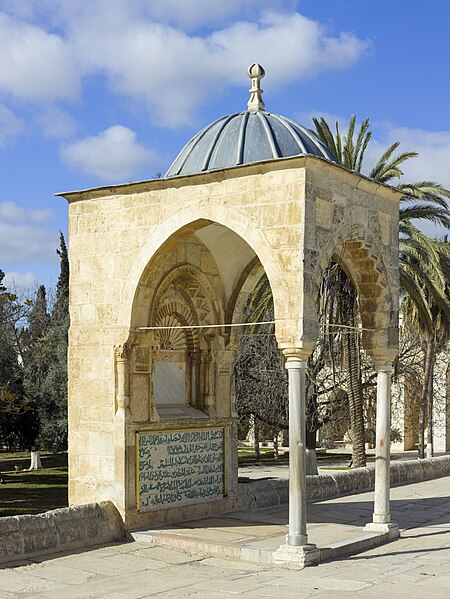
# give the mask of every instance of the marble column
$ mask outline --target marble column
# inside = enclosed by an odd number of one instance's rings
[[[374,509],[373,516],[373,522],[365,526],[366,530],[385,532],[389,532],[391,538],[399,537],[398,525],[391,521],[390,510],[390,413],[392,364],[384,364],[376,365],[377,375],[377,396],[376,419],[375,477]]]
[[[377,366],[377,396],[376,419],[376,439],[375,462],[375,492],[373,522],[384,524],[390,522],[390,408],[390,393],[392,366],[390,365]]]
[[[305,382],[307,362],[298,358],[290,357],[285,365],[288,372],[289,390],[289,532],[287,536],[287,545],[300,546],[308,544],[306,514],[306,442],[305,419]]]
[[[284,350],[287,360],[285,365],[288,372],[289,392],[289,529],[286,539],[286,544],[280,546],[273,554],[273,562],[278,565],[287,564],[295,564],[297,568],[317,564],[320,558],[320,551],[315,545],[308,543],[306,507],[307,500],[306,481],[306,445],[305,408],[307,355],[300,350]]]

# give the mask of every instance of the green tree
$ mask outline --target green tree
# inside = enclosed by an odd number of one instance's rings
[[[450,228],[450,211],[445,198],[450,198],[450,191],[440,184],[432,181],[420,181],[412,183],[398,182],[404,174],[401,167],[404,162],[418,156],[418,152],[406,152],[395,154],[400,144],[396,141],[386,149],[368,174],[369,178],[382,183],[394,185],[404,193],[400,201],[400,235],[409,235],[409,226],[412,220],[424,220]],[[334,134],[324,117],[312,119],[316,129],[313,132],[334,154],[340,164],[359,173],[361,173],[367,147],[371,138],[370,119],[365,119],[356,134],[356,116],[352,115],[346,134],[342,137],[337,121]]]
[[[60,257],[60,272],[57,283],[56,294],[56,299],[53,307],[52,316],[52,321],[61,321],[67,319],[69,312],[69,264],[68,253],[63,233],[60,231],[60,247],[57,251],[57,253]]]
[[[282,363],[284,360],[278,348],[272,325],[260,328],[258,334],[250,332],[242,337],[239,344],[234,368],[235,380],[236,403],[240,424],[252,423],[255,442],[255,454],[258,460],[259,454],[259,433],[261,432],[265,439],[270,438],[274,441],[275,457],[278,457],[278,433],[288,429],[288,408],[287,375]]]
[[[26,365],[26,378],[27,390],[37,407],[39,415],[39,436],[37,442],[40,448],[55,451],[65,450],[67,446],[67,357],[69,318],[68,311],[68,288],[69,266],[67,250],[63,234],[60,235],[60,248],[56,251],[60,257],[60,270],[53,307],[48,310],[44,285],[39,287],[28,319],[28,347]]]
[[[20,337],[16,330],[29,307],[20,302],[15,294],[8,291],[3,282],[5,274],[0,269],[0,443],[12,448],[26,448],[31,450],[38,432],[38,421],[35,406],[25,392],[22,363],[22,358],[17,341]]]

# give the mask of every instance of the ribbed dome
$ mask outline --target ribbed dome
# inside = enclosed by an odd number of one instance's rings
[[[286,117],[261,110],[245,111],[220,118],[196,134],[184,147],[166,173],[166,177],[191,174],[297,155],[313,155],[337,162],[331,152],[306,128]]]

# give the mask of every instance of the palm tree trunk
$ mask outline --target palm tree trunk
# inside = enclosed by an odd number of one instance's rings
[[[433,368],[435,356],[435,340],[433,335],[428,341],[426,348],[425,360],[424,379],[422,388],[419,419],[419,432],[418,457],[422,460],[425,456],[425,427],[427,416],[427,411],[429,400],[429,388],[432,383]],[[427,424],[430,428],[430,423]]]
[[[436,342],[435,335],[433,335],[430,351],[432,351],[432,358],[430,362],[430,370],[427,389],[427,440],[426,457],[429,458],[433,457],[433,410],[434,406],[433,395],[434,368],[436,356]]]
[[[352,463],[354,468],[366,466],[365,438],[363,404],[363,398],[359,352],[356,337],[355,320],[353,314],[353,305],[348,313],[349,317],[348,323],[353,328],[348,330],[346,334],[346,353],[348,386],[350,417],[350,422],[353,446],[352,447]]]

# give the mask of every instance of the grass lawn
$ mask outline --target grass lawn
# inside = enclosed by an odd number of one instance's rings
[[[41,513],[53,509],[67,506],[68,502],[67,491],[67,454],[50,454],[42,453],[41,458],[44,468],[40,470],[15,472],[13,467],[17,464],[26,469],[30,464],[29,454],[24,452],[11,454],[0,452],[0,468],[5,484],[0,484],[0,516]]]
[[[15,464],[20,465],[24,469],[30,466],[30,456],[28,452],[22,452],[12,453],[0,452],[0,470],[5,484],[0,484],[0,516],[41,513],[49,510],[67,506],[68,502],[67,489],[67,454],[50,454],[43,452],[41,458],[44,468],[40,470],[15,472]],[[282,463],[288,463],[288,453],[281,454],[277,461],[273,456],[273,449],[269,447],[261,447],[261,462]],[[256,463],[253,447],[239,447],[239,463]],[[340,458],[348,459],[348,454],[329,454],[318,452],[317,457],[319,467],[326,467],[327,462]],[[348,470],[345,466],[333,466],[333,470]]]
[[[288,453],[284,454],[280,449],[279,458],[276,460],[274,457],[274,451],[272,447],[260,447],[260,461],[271,461],[280,462],[288,460]],[[238,448],[238,463],[250,463],[256,461],[254,447],[252,446],[244,446]]]

